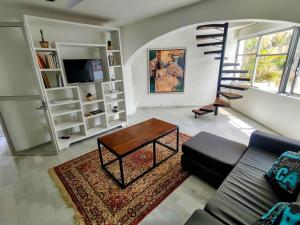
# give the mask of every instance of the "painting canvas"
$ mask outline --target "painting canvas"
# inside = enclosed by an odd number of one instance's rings
[[[159,50],[155,49],[156,50],[152,49],[148,51],[149,88],[149,93],[158,93],[179,92],[183,92],[184,90],[185,63],[185,59],[186,49],[163,49]]]

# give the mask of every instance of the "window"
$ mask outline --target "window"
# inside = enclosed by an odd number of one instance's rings
[[[290,30],[281,31],[274,33],[262,35],[255,37],[239,41],[237,59],[237,61],[240,65],[240,69],[248,70],[248,74],[243,75],[243,76],[252,78],[252,85],[261,89],[271,91],[276,93],[279,89],[284,72],[286,64],[290,46],[294,31],[294,29],[288,29]]]
[[[300,41],[296,39],[295,44],[295,49],[294,62],[292,62],[291,68],[288,79],[287,86],[285,92],[296,95],[300,95]]]

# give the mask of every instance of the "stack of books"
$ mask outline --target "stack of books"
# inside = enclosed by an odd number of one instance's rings
[[[37,54],[37,59],[40,69],[59,69],[60,67],[58,58],[56,54],[52,53],[51,54],[47,54],[43,55]]]

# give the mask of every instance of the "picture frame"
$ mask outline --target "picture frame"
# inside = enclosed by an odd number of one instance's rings
[[[154,48],[148,49],[147,54],[147,70],[148,78],[147,76],[148,84],[148,93],[151,94],[176,93],[184,93],[185,79],[186,57],[186,48],[179,47],[177,48]]]

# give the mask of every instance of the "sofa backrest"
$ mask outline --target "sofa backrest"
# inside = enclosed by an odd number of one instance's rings
[[[300,150],[300,141],[277,135],[272,134],[257,130],[257,131],[253,132],[251,135],[249,143],[249,147],[254,147],[269,151],[278,155],[280,155],[284,152],[289,151],[299,152]]]

